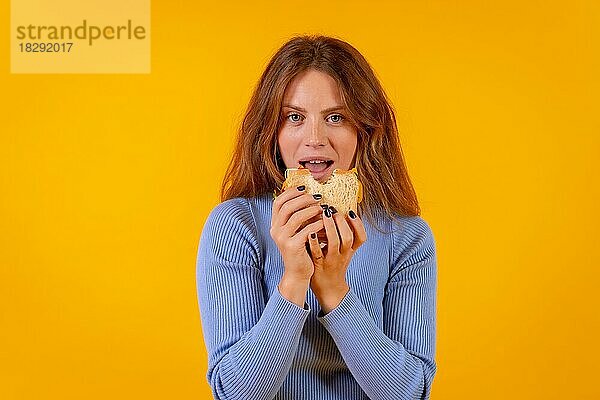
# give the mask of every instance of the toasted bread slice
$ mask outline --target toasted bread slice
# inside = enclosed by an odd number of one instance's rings
[[[316,181],[308,169],[301,166],[297,168],[290,168],[286,170],[285,175],[286,179],[282,187],[282,191],[288,187],[305,186],[307,193],[312,194],[318,193],[322,195],[319,204],[332,206],[343,215],[347,215],[348,211],[351,210],[358,214],[357,207],[362,200],[363,195],[362,190],[362,185],[358,178],[356,167],[349,170],[335,169],[327,181],[323,183]]]

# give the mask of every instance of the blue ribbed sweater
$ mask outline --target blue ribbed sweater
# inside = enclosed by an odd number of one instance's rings
[[[324,315],[314,294],[309,288],[304,308],[283,298],[277,287],[285,269],[279,250],[269,234],[272,209],[272,195],[267,194],[252,198],[234,198],[218,204],[210,213],[203,228],[198,249],[196,282],[204,340],[208,354],[207,378],[215,399],[353,400],[358,399],[429,399],[435,368],[437,262],[432,230],[420,216],[402,217],[394,222],[385,216],[378,220],[387,231],[395,229],[394,233],[380,233],[364,219],[368,239],[355,253],[348,267],[346,278],[350,290],[336,308]]]

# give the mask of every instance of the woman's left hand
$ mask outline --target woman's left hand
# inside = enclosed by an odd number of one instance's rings
[[[327,238],[327,245],[323,250],[319,245],[318,238],[310,236],[309,240],[311,255],[315,267],[311,280],[310,287],[317,298],[323,312],[328,313],[338,305],[349,290],[345,277],[347,268],[354,253],[367,239],[366,230],[360,218],[355,214],[356,218],[352,218],[348,215],[344,216],[337,212],[330,214],[326,208],[322,216]]]

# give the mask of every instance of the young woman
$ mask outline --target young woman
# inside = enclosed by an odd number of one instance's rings
[[[197,289],[205,343],[208,351],[208,380],[216,399],[340,399],[428,399],[436,370],[435,351],[437,263],[433,232],[420,214],[418,203],[403,159],[393,109],[367,61],[353,46],[333,37],[303,36],[290,39],[273,55],[254,92],[238,135],[235,150],[224,180],[221,195],[222,202],[210,212],[202,232],[197,257]],[[303,187],[288,188],[275,199],[272,193],[283,185],[285,168],[293,168],[305,164],[316,180],[325,181],[335,168],[346,169],[356,167],[364,190],[364,201],[346,215],[318,206],[318,200],[306,193]],[[316,233],[326,237],[326,246],[321,250]]]

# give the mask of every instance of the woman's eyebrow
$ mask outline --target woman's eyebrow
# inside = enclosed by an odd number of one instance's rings
[[[324,114],[328,113],[332,111],[340,110],[344,110],[345,108],[344,106],[340,105],[338,106],[331,107],[321,111],[322,114]],[[306,110],[301,107],[293,105],[285,104],[284,103],[283,107],[291,108],[302,112],[306,112]]]

